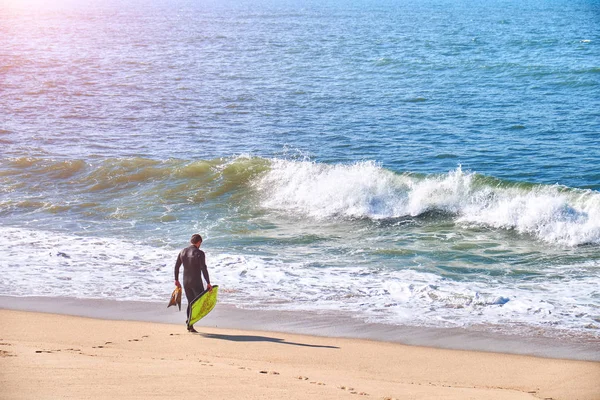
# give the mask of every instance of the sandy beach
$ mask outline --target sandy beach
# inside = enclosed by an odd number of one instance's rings
[[[119,321],[0,309],[0,399],[137,399],[199,396],[217,399],[346,399],[360,398],[383,399],[600,399],[600,363],[482,352],[432,348],[360,339],[333,338],[259,331],[198,327],[200,334],[188,334],[182,325],[149,322]]]

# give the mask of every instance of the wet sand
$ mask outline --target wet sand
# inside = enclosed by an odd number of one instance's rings
[[[429,347],[464,350],[471,350],[578,360],[600,361],[600,342],[597,338],[590,336],[563,338],[552,338],[537,336],[528,337],[456,328],[433,328],[413,327],[368,323],[339,312],[334,314],[259,310],[243,310],[220,302],[207,318],[201,321],[199,325],[229,329],[250,330],[257,330],[317,336],[365,339]],[[166,303],[130,301],[119,301],[103,299],[81,299],[58,297],[22,297],[0,296],[0,308],[88,317],[112,320],[130,320],[178,324],[184,324],[185,300],[183,311],[177,312],[175,307],[166,308]]]

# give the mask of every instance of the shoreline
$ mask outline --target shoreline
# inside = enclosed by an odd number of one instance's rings
[[[556,400],[600,400],[600,363],[472,351],[440,349],[369,340],[325,337],[198,326],[200,333],[190,334],[179,324],[100,319],[2,309],[0,331],[0,397],[15,399],[112,399],[169,398],[210,393],[211,398],[221,400],[241,398],[270,400],[339,399],[355,400],[359,398],[383,400],[417,399]]]
[[[430,328],[399,326],[364,322],[347,316],[317,313],[308,313],[289,311],[253,310],[240,309],[228,304],[219,304],[211,314],[195,325],[199,327],[307,335],[328,338],[340,338],[366,340],[443,349],[498,353],[559,359],[600,362],[600,344],[598,340],[564,339],[510,335],[457,328]],[[96,299],[84,299],[57,297],[17,297],[0,295],[0,309],[63,315],[115,321],[132,321],[179,325],[184,333],[185,309],[185,301],[180,312],[175,307],[167,308],[166,303]]]

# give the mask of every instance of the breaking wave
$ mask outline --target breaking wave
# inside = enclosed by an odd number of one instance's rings
[[[350,164],[330,164],[305,161],[239,156],[209,160],[156,160],[140,158],[108,159],[98,161],[56,160],[25,158],[0,160],[0,214],[16,216],[20,213],[47,212],[56,214],[71,212],[126,218],[134,214],[136,219],[143,219],[159,206],[175,213],[183,207],[194,207],[207,202],[228,206],[243,203],[261,212],[283,213],[293,216],[318,220],[341,219],[362,219],[381,220],[432,215],[436,218],[449,218],[456,224],[514,231],[550,243],[571,246],[600,244],[600,192],[561,186],[512,182],[464,171],[460,167],[447,173],[430,175],[394,172],[375,162],[367,161]],[[163,221],[176,220],[178,215],[164,215],[155,210],[156,217]]]
[[[456,223],[512,230],[533,236],[543,241],[568,245],[600,244],[600,193],[590,190],[569,188],[557,185],[538,185],[510,182],[463,171],[460,167],[446,174],[433,175],[399,174],[386,169],[374,162],[367,161],[348,165],[332,165],[303,161],[274,160],[267,172],[253,184],[262,195],[262,206],[269,209],[283,211],[319,219],[348,218],[387,219],[437,212],[443,215],[452,215]]]

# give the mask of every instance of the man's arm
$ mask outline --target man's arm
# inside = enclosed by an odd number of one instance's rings
[[[174,271],[175,280],[175,284],[177,287],[181,287],[181,286],[178,279],[179,274],[179,270],[182,263],[181,257],[181,253],[180,253],[177,258]]]

